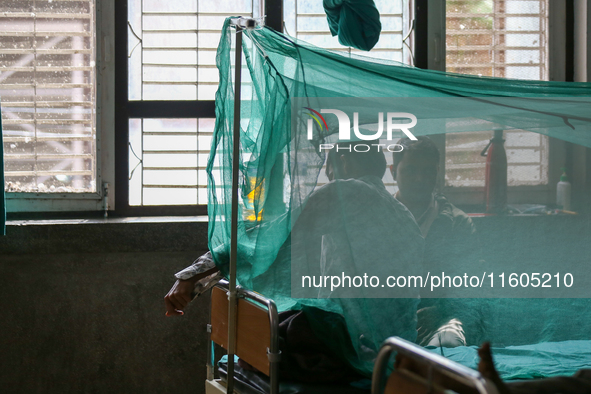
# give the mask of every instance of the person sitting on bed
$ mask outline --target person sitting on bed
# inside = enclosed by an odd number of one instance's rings
[[[296,256],[296,270],[304,265],[311,269],[319,268],[329,275],[337,268],[329,260],[341,264],[337,270],[352,276],[366,273],[384,278],[395,273],[398,267],[410,267],[419,272],[425,242],[409,210],[387,191],[382,181],[387,165],[383,151],[355,152],[355,143],[341,143],[328,154],[326,172],[330,182],[320,187],[310,195],[304,208],[293,226],[291,236],[286,240],[273,264],[292,264],[292,250],[306,252]],[[416,340],[416,312],[419,301],[417,289],[410,289],[408,298],[344,298],[340,295],[331,294],[330,288],[321,288],[318,293],[319,298],[329,298],[323,305],[330,304],[330,310],[315,307],[318,299],[298,300],[316,337],[328,341],[330,349],[338,359],[347,360],[355,370],[369,375],[378,350],[383,340],[392,335],[397,335],[412,341]],[[165,298],[168,316],[179,315],[190,301],[195,281],[216,271],[210,256],[205,254],[192,266],[176,275],[178,280]],[[262,274],[253,279],[254,290],[271,289],[270,293],[260,291],[266,295],[290,295],[290,270],[288,265],[288,269],[273,270],[269,276]],[[349,273],[344,265],[355,272]]]
[[[467,242],[476,231],[472,221],[467,214],[450,203],[446,197],[436,191],[439,168],[440,153],[433,141],[428,136],[419,136],[416,141],[406,138],[400,139],[397,144],[403,147],[402,151],[393,153],[393,164],[390,169],[399,189],[395,197],[407,207],[416,219],[423,235],[432,249],[436,244]]]
[[[390,227],[387,231],[396,233],[393,243],[389,245],[389,249],[399,249],[404,250],[403,246],[409,246],[409,252],[405,254],[422,259],[422,252],[416,252],[423,247],[423,241],[419,240],[420,232],[408,210],[397,200],[388,194],[381,179],[387,167],[383,151],[358,152],[354,150],[355,143],[338,143],[339,150],[332,148],[327,156],[325,173],[330,182],[316,190],[310,197],[308,207],[302,213],[300,222],[303,222],[309,212],[317,206],[334,206],[333,202],[337,200],[342,196],[329,196],[336,185],[345,185],[347,190],[360,186],[371,191],[377,200],[382,202],[391,211],[386,213],[392,215],[388,219],[397,223],[395,228]],[[194,296],[195,284],[202,280],[219,272],[214,262],[210,251],[201,256],[190,266],[174,275],[177,279],[171,289],[165,297],[166,315],[171,316],[182,315],[185,308]],[[353,220],[360,219],[357,224],[369,224],[373,228],[369,231],[379,232],[378,226],[370,224],[384,222],[384,213],[370,212],[373,207],[366,201],[360,200],[354,196],[348,199],[346,208]],[[325,227],[340,227],[332,224],[335,215],[321,212],[319,219],[314,219],[321,223],[328,223]],[[398,240],[410,239],[414,241],[406,244]],[[363,145],[371,145],[372,141],[365,141]],[[394,248],[399,243],[401,248]]]
[[[393,154],[392,176],[396,180],[399,189],[395,196],[401,202],[410,210],[417,222],[425,239],[425,266],[427,271],[448,271],[450,267],[457,267],[461,264],[471,264],[478,259],[478,244],[475,234],[475,228],[469,216],[449,202],[445,196],[435,192],[439,170],[440,152],[433,142],[428,136],[420,136],[415,140],[403,138],[397,142],[403,147],[402,151]],[[419,331],[418,344],[425,345],[452,347],[466,345],[466,338],[462,324],[462,319],[458,319],[458,314],[471,313],[460,306],[461,301],[450,299],[446,300],[428,299],[423,298],[419,307]],[[479,339],[468,338],[469,343]],[[470,334],[474,337],[475,331],[471,330]]]

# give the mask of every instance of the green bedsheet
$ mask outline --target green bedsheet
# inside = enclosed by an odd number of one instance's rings
[[[511,346],[500,348],[492,348],[495,365],[501,377],[506,380],[541,378],[557,376],[568,376],[574,374],[577,370],[591,367],[591,340],[574,340],[572,341],[537,343],[531,345]],[[476,346],[469,347],[445,348],[428,348],[435,353],[442,354],[448,358],[465,366],[476,369],[479,359]]]

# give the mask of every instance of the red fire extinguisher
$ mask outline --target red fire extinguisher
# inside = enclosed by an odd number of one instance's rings
[[[486,213],[501,213],[505,211],[507,200],[507,159],[506,152],[504,147],[503,130],[495,128],[493,137],[481,153],[481,156],[486,156],[485,183]]]

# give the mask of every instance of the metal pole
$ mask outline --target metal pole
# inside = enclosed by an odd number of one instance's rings
[[[237,311],[236,271],[237,261],[237,239],[238,217],[238,186],[239,170],[240,148],[240,132],[241,88],[242,33],[242,28],[236,24],[235,57],[234,103],[233,155],[232,158],[232,170],[231,233],[230,267],[229,274],[229,311],[228,344],[227,393],[233,393],[234,379],[234,358],[236,341]]]
[[[270,346],[268,350],[268,357],[270,364],[269,372],[270,380],[270,394],[279,394],[279,363],[281,359],[281,353],[279,349],[278,316],[278,312],[275,304],[272,300],[268,300],[267,304],[269,315],[271,333],[270,340]]]

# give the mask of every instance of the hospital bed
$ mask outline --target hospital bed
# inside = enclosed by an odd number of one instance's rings
[[[249,394],[272,394],[287,393],[294,394],[369,393],[369,391],[360,389],[347,384],[339,385],[315,385],[293,382],[279,382],[279,363],[281,358],[278,329],[279,320],[277,309],[273,301],[255,292],[238,287],[236,355],[260,372],[246,370],[235,364],[234,369],[234,393]],[[445,358],[398,337],[391,337],[385,341],[377,357],[373,376],[371,392],[377,394],[449,393],[470,394],[497,394],[496,389],[476,371]],[[228,281],[222,280],[211,291],[211,317],[208,329],[211,345],[209,349],[207,367],[206,394],[219,394],[227,392],[227,367],[225,363],[220,363],[219,373],[222,378],[214,379],[214,364],[213,343],[227,349],[228,327]],[[415,367],[411,370],[403,367],[399,368],[388,376],[388,363],[393,352],[411,359]]]

